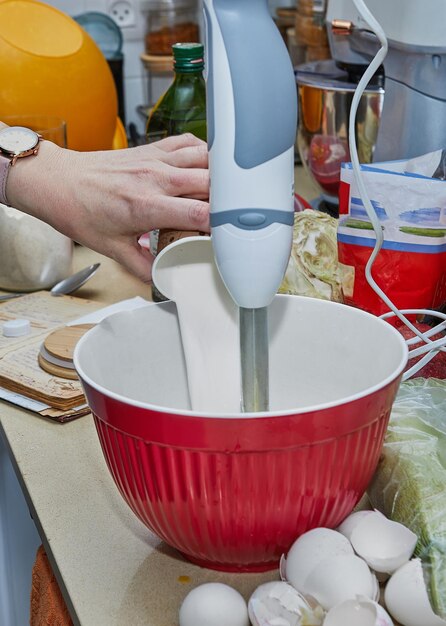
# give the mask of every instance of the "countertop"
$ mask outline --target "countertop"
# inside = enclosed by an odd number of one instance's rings
[[[182,600],[193,587],[203,582],[218,581],[232,585],[248,598],[254,588],[263,582],[277,578],[277,571],[261,574],[226,574],[200,568],[189,563],[149,531],[134,515],[121,497],[106,466],[91,415],[61,425],[0,401],[0,426],[30,510],[49,557],[74,623],[83,626],[175,626],[178,622],[178,611]],[[115,262],[87,249],[75,246],[75,270],[95,262],[101,261],[101,270],[75,295],[110,303],[138,295],[150,299],[150,288],[129,274]],[[316,196],[314,188],[298,168],[296,176],[296,192],[308,200]]]

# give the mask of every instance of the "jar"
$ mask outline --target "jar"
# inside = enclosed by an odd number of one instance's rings
[[[32,291],[49,288],[72,273],[73,243],[70,239],[40,220],[10,207],[0,204],[0,289],[15,291]]]
[[[145,41],[145,47],[147,55],[159,55],[172,56],[172,45],[176,43],[199,42],[198,9],[197,0],[157,0],[149,1],[142,1],[141,10],[147,14],[147,23]]]
[[[287,44],[287,29],[294,26],[296,17],[296,7],[277,7],[275,17],[275,22],[286,44]]]

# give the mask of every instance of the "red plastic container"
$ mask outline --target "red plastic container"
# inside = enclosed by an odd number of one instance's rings
[[[342,305],[306,298],[278,295],[270,308],[270,379],[272,412],[263,414],[213,415],[195,414],[188,409],[187,382],[174,304],[150,305],[146,308],[114,315],[86,334],[76,348],[75,363],[91,407],[107,464],[124,499],[147,527],[191,560],[203,566],[230,571],[260,571],[276,567],[280,557],[300,534],[316,526],[334,527],[349,513],[363,494],[376,467],[392,405],[408,353],[401,335],[386,323],[362,311]]]

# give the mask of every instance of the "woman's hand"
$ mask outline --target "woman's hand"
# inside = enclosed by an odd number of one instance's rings
[[[168,138],[152,144],[123,150],[81,153],[62,149],[47,141],[42,142],[37,156],[20,159],[11,167],[6,190],[9,204],[45,221],[74,240],[118,261],[145,282],[151,281],[152,254],[137,243],[141,235],[156,228],[209,231],[209,182],[206,144],[192,135],[187,134]]]

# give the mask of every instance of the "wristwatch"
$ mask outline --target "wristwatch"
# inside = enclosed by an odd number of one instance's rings
[[[17,159],[37,154],[39,149],[39,144],[42,138],[39,134],[27,128],[18,126],[14,126],[4,128],[0,130],[0,203],[9,205],[6,195],[6,184],[10,168],[16,163]]]

